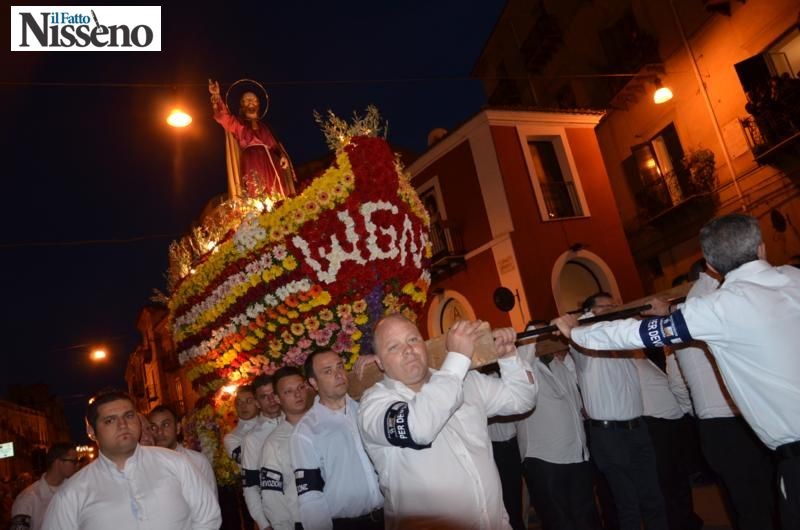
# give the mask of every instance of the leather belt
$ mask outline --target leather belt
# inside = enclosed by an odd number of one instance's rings
[[[632,430],[642,425],[642,421],[641,418],[633,418],[635,419],[621,421],[617,420],[600,420],[588,419],[589,426],[607,429],[615,429]]]

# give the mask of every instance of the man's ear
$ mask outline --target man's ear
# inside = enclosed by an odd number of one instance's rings
[[[316,379],[313,377],[309,377],[308,380],[308,382],[313,389],[318,392],[318,387]]]
[[[757,250],[757,255],[759,259],[767,261],[766,247],[764,242],[762,241],[758,247]]]
[[[375,363],[381,371],[381,372],[385,372],[385,370],[381,360],[379,356],[376,355],[375,358]]]
[[[95,432],[92,426],[90,425],[88,421],[86,421],[86,431],[88,436],[92,441],[96,441],[96,437]]]

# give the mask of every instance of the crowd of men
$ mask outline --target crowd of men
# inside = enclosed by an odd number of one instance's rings
[[[800,522],[800,358],[795,349],[800,337],[800,269],[768,265],[757,220],[741,214],[713,219],[699,234],[706,264],[684,303],[676,306],[654,299],[648,318],[620,320],[581,326],[578,318],[567,314],[553,321],[570,341],[569,350],[548,355],[537,354],[535,342],[515,347],[516,334],[510,327],[491,331],[498,358],[496,374],[469,370],[481,329],[481,321],[457,321],[446,334],[446,357],[438,370],[430,367],[426,343],[416,324],[397,314],[382,318],[373,329],[373,360],[385,375],[356,402],[347,394],[348,380],[342,357],[330,350],[311,353],[302,370],[288,366],[239,388],[235,397],[238,426],[224,437],[225,450],[242,468],[242,488],[218,488],[206,457],[179,444],[180,424],[174,412],[160,405],[142,419],[125,393],[104,391],[92,400],[87,410],[87,431],[99,448],[99,457],[77,473],[74,447],[56,445],[48,455],[48,471],[16,499],[12,529],[86,530],[256,528],[261,529],[526,529],[521,496],[523,477],[543,530],[640,530],[695,530],[703,526],[691,502],[692,446],[699,445],[726,494],[734,526],[742,530],[798,529]],[[601,291],[584,301],[584,316],[600,315],[614,310],[614,297]],[[243,524],[237,511],[250,516]]]

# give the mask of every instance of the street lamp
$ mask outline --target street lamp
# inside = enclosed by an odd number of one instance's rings
[[[654,82],[656,89],[654,93],[653,98],[655,104],[661,104],[670,100],[673,98],[673,94],[671,90],[667,87],[663,86],[660,78],[656,76]]]
[[[93,362],[97,362],[105,360],[107,358],[107,354],[105,350],[101,349],[96,349],[90,354],[90,358]]]
[[[188,114],[178,108],[173,108],[166,120],[169,125],[176,128],[184,128],[188,126],[192,121],[192,117]]]

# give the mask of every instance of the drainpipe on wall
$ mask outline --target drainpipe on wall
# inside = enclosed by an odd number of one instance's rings
[[[692,49],[686,35],[673,0],[669,2],[674,18],[685,48],[689,56],[695,76],[711,119],[716,136],[722,150],[726,165],[728,166],[737,195],[742,204],[742,210],[747,211],[749,207],[739,185],[733,164],[719,124],[712,106],[711,100],[708,93],[700,72]]]

